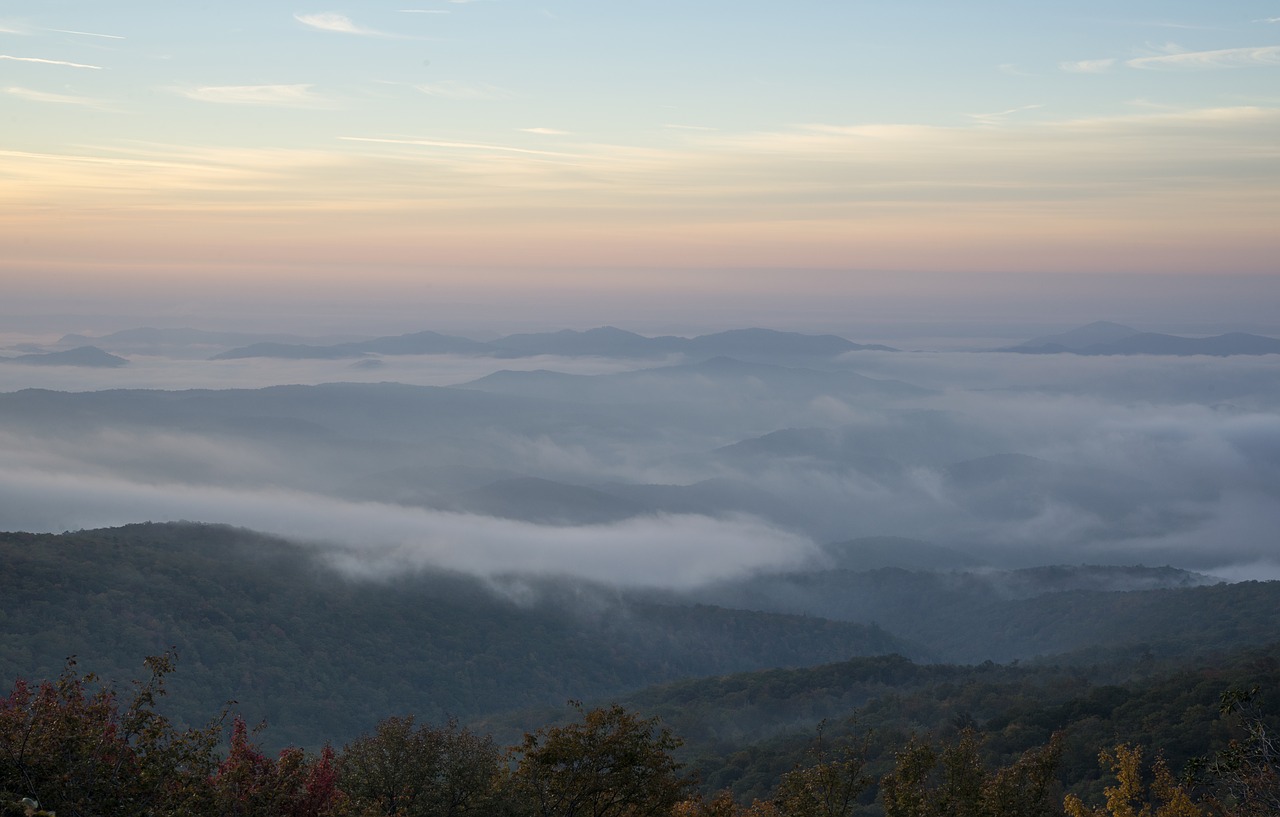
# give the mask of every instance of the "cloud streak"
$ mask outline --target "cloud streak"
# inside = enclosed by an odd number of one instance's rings
[[[1125,64],[1130,67],[1147,70],[1200,70],[1251,67],[1270,67],[1280,65],[1280,46],[1261,46],[1175,53],[1135,58],[1127,60]]]
[[[817,550],[811,541],[749,518],[717,519],[694,515],[654,516],[608,525],[560,528],[464,514],[444,513],[373,502],[356,503],[286,490],[244,491],[221,488],[147,485],[106,477],[7,469],[0,476],[0,511],[7,529],[42,530],[111,526],[136,521],[224,521],[300,541],[323,543],[348,567],[373,575],[436,567],[489,576],[516,572],[575,576],[633,586],[693,587],[709,579],[804,563]],[[76,510],[41,519],[48,509],[41,497],[59,496],[59,506]]]
[[[561,157],[574,157],[567,153],[490,144],[422,139],[406,139],[342,136],[339,140],[354,142],[362,142],[380,144],[392,144],[487,152],[520,154],[536,156]]]
[[[1016,113],[1043,108],[1043,104],[1028,104],[993,113],[975,114],[968,114],[973,119],[985,122],[992,122],[1001,120]]]
[[[299,13],[294,15],[294,19],[305,26],[320,31],[370,37],[391,38],[398,38],[398,35],[358,25],[344,14],[333,12],[321,12],[308,14]]]
[[[47,30],[59,33],[71,34],[81,36],[86,36],[109,39],[122,40],[126,40],[125,36],[76,30],[54,29],[47,29]]]
[[[65,61],[31,57],[23,57],[8,55],[0,55],[0,60],[34,63],[70,67],[80,69],[103,70],[102,66]]]
[[[1060,70],[1070,73],[1094,74],[1108,72],[1118,62],[1113,58],[1096,59],[1073,61],[1066,61],[1059,63]]]
[[[472,83],[448,80],[420,84],[413,86],[416,90],[434,97],[463,100],[494,100],[507,99],[513,96],[511,92],[499,87],[484,83]]]
[[[425,263],[481,265],[616,266],[620,257],[632,265],[718,267],[773,265],[873,269],[965,269],[1262,270],[1277,251],[1274,223],[1280,179],[1270,157],[1280,108],[1237,106],[1074,119],[1008,116],[995,128],[980,120],[960,126],[814,124],[759,132],[672,131],[661,146],[582,142],[548,145],[351,132],[335,137],[332,149],[241,150],[159,145],[128,151],[100,148],[31,157],[0,153],[0,166],[9,179],[0,194],[19,220],[43,207],[58,207],[64,218],[33,224],[26,253],[82,247],[85,258],[97,257],[94,235],[137,249],[130,261],[177,261],[201,247],[239,267],[261,250],[301,265],[314,261],[366,264]],[[218,98],[243,104],[312,103],[297,87],[288,92],[222,91]],[[141,183],[121,170],[125,155],[161,169]],[[140,234],[135,213],[154,212],[172,228]],[[238,213],[243,220],[201,219],[200,213]],[[378,220],[340,218],[337,213],[380,213]],[[276,216],[268,232],[261,214]]]
[[[311,84],[277,84],[268,85],[207,86],[185,89],[178,89],[177,93],[194,100],[219,104],[252,105],[310,108],[329,106],[329,101],[313,92]]]

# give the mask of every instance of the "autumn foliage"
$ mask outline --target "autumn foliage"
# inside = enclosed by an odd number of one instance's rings
[[[984,739],[968,726],[940,743],[913,736],[894,754],[890,768],[873,769],[866,737],[826,741],[821,729],[808,761],[780,776],[770,797],[741,804],[726,790],[710,796],[699,794],[673,754],[682,742],[655,718],[644,718],[617,705],[589,710],[576,703],[577,721],[528,733],[521,744],[506,750],[452,721],[437,726],[417,723],[412,716],[392,717],[338,751],[328,746],[314,754],[292,747],[270,755],[256,743],[256,732],[239,717],[221,713],[203,728],[178,727],[155,709],[175,660],[168,654],[146,659],[147,676],[124,698],[70,661],[59,679],[34,684],[20,680],[0,703],[0,816],[49,814],[217,817],[852,817],[875,814],[885,817],[1262,817],[1280,800],[1280,764],[1256,704],[1257,690],[1224,694],[1223,713],[1238,718],[1244,736],[1182,780],[1160,756],[1145,764],[1141,748],[1125,743],[1101,751],[1100,763],[1113,779],[1098,804],[1063,792],[1057,776],[1062,744],[1060,735],[1001,766],[984,756]]]

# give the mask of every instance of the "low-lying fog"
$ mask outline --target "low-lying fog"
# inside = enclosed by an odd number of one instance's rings
[[[547,357],[503,359],[452,355],[386,356],[356,367],[353,360],[208,360],[134,355],[119,369],[0,365],[0,530],[54,531],[174,519],[225,522],[296,538],[342,545],[353,569],[376,573],[424,564],[487,574],[522,571],[572,574],[635,585],[689,586],[717,578],[820,563],[823,543],[873,536],[903,536],[943,545],[999,567],[1052,563],[1169,564],[1233,578],[1280,578],[1280,365],[1276,355],[1228,357],[1095,357],[996,353],[855,351],[836,357],[780,361]]]

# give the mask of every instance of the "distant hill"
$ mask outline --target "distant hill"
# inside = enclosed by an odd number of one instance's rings
[[[445,335],[429,331],[326,346],[298,344],[256,343],[219,353],[212,359],[233,359],[249,357],[276,357],[293,359],[359,357],[364,355],[441,354],[481,355],[503,358],[544,356],[589,356],[626,359],[658,359],[678,354],[697,359],[721,356],[785,360],[815,357],[828,358],[851,351],[868,350],[894,351],[891,347],[858,344],[833,335],[809,335],[758,328],[735,330],[690,338],[671,336],[648,337],[614,327],[602,327],[584,331],[564,330],[553,332],[516,334],[485,342]]]
[[[82,346],[70,350],[54,352],[27,354],[9,358],[0,358],[0,362],[36,366],[70,366],[94,368],[114,368],[128,365],[129,361],[124,358],[108,353],[94,346]]]
[[[765,329],[749,328],[729,331],[696,337],[688,341],[684,351],[701,356],[719,356],[736,357],[762,355],[791,356],[833,356],[852,351],[898,351],[890,346],[858,344],[834,335],[809,335],[793,332],[781,332]]]
[[[966,662],[1007,661],[1095,647],[1112,648],[1141,643],[1163,655],[1181,655],[1218,648],[1263,644],[1275,639],[1273,610],[1280,604],[1280,582],[1217,583],[1215,578],[1167,567],[1061,566],[1005,571],[938,572],[887,568],[871,570],[819,570],[757,576],[715,584],[690,593],[690,598],[719,605],[880,624],[898,636],[919,644],[938,660]]]
[[[354,343],[344,344],[339,348],[349,349],[353,353],[391,355],[443,354],[482,354],[489,350],[490,345],[465,338],[447,335],[429,331],[415,333]]]
[[[844,371],[826,372],[718,356],[699,362],[596,375],[575,375],[544,370],[528,371],[500,371],[458,386],[462,388],[569,402],[604,403],[641,403],[677,400],[686,403],[704,397],[721,403],[735,399],[786,399],[792,401],[806,401],[825,396],[867,396],[897,398],[925,396],[930,390],[897,380],[880,380]]]
[[[1120,324],[1104,321],[1098,321],[1062,333],[1035,338],[1014,346],[998,350],[1003,351],[1030,353],[1046,353],[1068,351],[1075,351],[1098,344],[1114,342],[1133,335],[1140,334],[1140,330]]]
[[[450,496],[446,499],[448,509],[552,525],[586,525],[611,523],[638,515],[649,510],[644,506],[595,489],[561,483],[541,478],[520,477],[501,480]]]
[[[792,459],[835,470],[851,469],[876,477],[892,478],[901,474],[905,465],[941,466],[954,459],[978,457],[988,454],[994,441],[963,426],[962,419],[949,412],[933,410],[900,409],[876,424],[853,424],[832,428],[793,427],[780,429],[722,447],[710,453],[710,458],[740,467],[766,468]]]
[[[1239,332],[1200,338],[1144,332],[1123,325],[1106,322],[1096,322],[1064,333],[1036,338],[998,351],[1032,354],[1072,353],[1083,355],[1145,355],[1186,356],[1199,355],[1218,356],[1280,354],[1280,339]]]
[[[302,360],[309,359],[338,359],[356,357],[363,357],[365,353],[350,350],[347,345],[331,346],[320,346],[272,342],[261,342],[225,351],[212,356],[210,360],[229,360],[251,358],[273,358]]]
[[[675,336],[648,337],[613,327],[607,326],[584,331],[564,330],[554,332],[514,334],[489,342],[490,349],[512,356],[536,356],[541,355],[614,357],[639,359],[664,356],[680,351],[686,340]]]

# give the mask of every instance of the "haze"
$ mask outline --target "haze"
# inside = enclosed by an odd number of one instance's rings
[[[1001,567],[1054,563],[1170,564],[1236,578],[1268,576],[1277,570],[1273,532],[1280,521],[1280,391],[1274,354],[1217,357],[860,349],[844,340],[770,332],[716,334],[693,341],[605,332],[519,335],[476,354],[371,354],[387,341],[344,341],[325,359],[243,357],[252,344],[209,354],[173,331],[139,345],[136,332],[90,339],[127,356],[118,368],[0,364],[0,447],[6,463],[0,512],[8,528],[55,531],[157,519],[226,522],[338,548],[345,566],[373,574],[432,565],[493,575],[514,571],[565,573],[630,584],[687,586],[754,571],[821,565],[827,543],[877,536],[910,537]],[[583,352],[556,356],[536,351],[548,344],[578,344]],[[317,354],[319,342],[279,346],[282,355]],[[50,348],[85,342],[68,337]]]
[[[613,583],[688,587],[730,576],[824,564],[830,542],[902,536],[985,565],[1169,563],[1230,578],[1280,576],[1280,391],[1276,352],[1242,347],[1280,337],[1280,98],[1280,18],[1267,2],[1087,2],[1033,8],[1000,3],[520,3],[483,0],[282,9],[278,4],[18,3],[0,16],[0,529],[56,531],[156,519],[225,522],[313,542],[349,570],[374,575],[435,565],[493,576],[514,571],[569,573]],[[726,340],[623,352],[609,345],[458,351],[510,335],[605,327],[684,339],[755,327],[892,347],[802,352]],[[1097,321],[1120,322],[1158,346],[1229,333],[1229,351],[994,352]],[[342,352],[342,346],[427,331],[456,336],[457,349]],[[202,331],[147,340],[113,333],[142,328]],[[274,358],[235,352],[262,342],[294,349]]]

